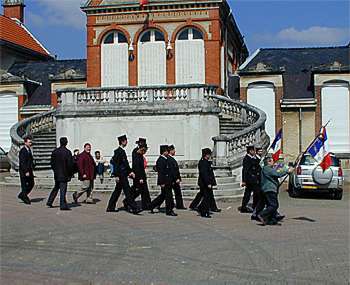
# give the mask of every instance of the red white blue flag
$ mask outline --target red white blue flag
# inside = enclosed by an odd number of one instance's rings
[[[326,129],[325,127],[322,127],[319,135],[315,140],[309,147],[307,151],[312,157],[317,161],[324,171],[331,166],[332,162],[328,146],[328,138],[327,134]]]
[[[141,7],[147,4],[148,4],[148,0],[140,0],[140,5]]]
[[[274,161],[274,162],[278,161],[282,152],[281,146],[282,138],[282,129],[280,129],[278,133],[277,133],[275,138],[271,146],[272,151],[273,149],[272,157]]]

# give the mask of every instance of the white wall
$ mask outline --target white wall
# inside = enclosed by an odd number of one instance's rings
[[[201,156],[201,149],[205,147],[213,147],[212,137],[219,135],[219,121],[217,116],[213,115],[165,115],[161,116],[139,116],[84,118],[73,118],[57,119],[57,138],[63,136],[67,136],[69,141],[68,147],[72,150],[76,148],[82,149],[85,142],[91,142],[93,151],[100,150],[105,158],[109,158],[118,144],[116,137],[125,133],[129,139],[129,144],[127,148],[127,154],[130,155],[133,148],[138,137],[146,137],[149,150],[146,156],[150,162],[154,162],[159,156],[159,145],[164,144],[174,144],[177,149],[177,158],[179,161],[184,160],[198,160]]]

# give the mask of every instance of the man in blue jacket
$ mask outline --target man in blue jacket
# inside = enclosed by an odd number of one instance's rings
[[[278,192],[280,184],[278,179],[290,173],[294,170],[291,166],[289,169],[282,169],[281,171],[277,171],[274,167],[274,162],[271,156],[264,158],[264,166],[261,172],[261,190],[265,198],[266,204],[266,208],[257,215],[258,219],[264,224],[262,225],[271,224],[276,224],[277,220],[275,219],[279,205],[278,200]]]

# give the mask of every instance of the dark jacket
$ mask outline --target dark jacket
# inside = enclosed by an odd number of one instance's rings
[[[121,147],[120,147],[114,151],[114,156],[112,157],[114,168],[114,175],[117,177],[128,177],[128,176],[132,171],[132,170],[129,164],[125,150]]]
[[[199,161],[198,166],[199,174],[198,181],[198,185],[202,187],[206,187],[209,185],[215,186],[217,185],[214,172],[212,168],[212,162],[209,161],[203,158]]]
[[[66,148],[67,147],[62,146],[58,148],[57,148],[52,152],[51,157],[51,162],[50,160],[51,167],[54,173],[54,177],[55,181],[62,182],[66,182],[70,181],[73,174],[74,161],[73,158],[71,151]]]
[[[161,156],[157,159],[156,164],[156,168],[158,173],[158,177],[157,184],[159,185],[164,185],[162,184],[169,185],[171,184],[170,169],[168,162],[168,158],[166,158],[162,156]]]
[[[94,180],[96,177],[96,170],[95,163],[93,158],[90,154],[85,151],[84,151],[78,155],[78,162],[77,160],[78,168],[78,176],[79,180],[83,181],[86,180]],[[84,175],[86,175],[86,178],[83,178]]]
[[[181,177],[178,164],[176,160],[171,156],[169,154],[168,158],[168,162],[170,169],[170,176],[172,183],[177,182],[175,181],[179,179],[181,182]]]
[[[34,168],[34,161],[33,157],[32,152],[30,149],[29,152],[25,146],[23,147],[22,147],[19,153],[19,173],[21,177],[25,177],[25,175],[28,171],[30,176],[34,176],[33,172]]]
[[[133,153],[132,160],[132,167],[133,171],[135,174],[135,181],[139,182],[140,179],[145,180],[147,179],[144,164],[144,159],[143,155],[140,154],[136,152],[137,153]]]
[[[242,178],[242,182],[244,182],[250,184],[259,184],[260,182],[261,168],[259,164],[260,160],[254,157],[250,157],[249,155],[246,155],[243,160]]]

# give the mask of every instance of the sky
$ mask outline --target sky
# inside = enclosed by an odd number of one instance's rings
[[[237,24],[251,54],[258,48],[277,47],[304,47],[345,45],[350,42],[350,0],[228,0]],[[84,0],[26,0],[25,23],[30,30],[50,52],[60,59],[86,58],[86,20],[85,15],[80,9],[80,5]]]

